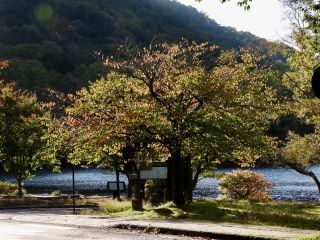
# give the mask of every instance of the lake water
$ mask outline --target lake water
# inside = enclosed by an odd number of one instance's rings
[[[253,170],[262,173],[272,184],[270,194],[274,200],[296,200],[303,201],[307,200],[312,201],[316,201],[320,199],[317,187],[310,177],[304,176],[290,169],[274,168],[257,168]],[[61,190],[62,193],[70,193],[72,188],[72,171],[66,169],[59,173],[52,173],[48,171],[41,171],[31,180],[26,181],[24,186],[29,193],[50,193],[55,190]],[[115,175],[102,169],[76,169],[75,176],[76,189],[79,194],[90,195],[96,194],[103,195],[110,195],[106,191],[107,181],[115,181]],[[194,198],[214,198],[219,195],[218,184],[218,180],[207,178],[199,182],[194,192]],[[14,178],[10,175],[0,174],[0,181],[10,181],[14,182]],[[312,169],[320,179],[320,167],[313,167]],[[219,172],[229,172],[234,169],[229,168],[216,170]],[[123,175],[119,176],[121,181],[127,182],[127,178]]]

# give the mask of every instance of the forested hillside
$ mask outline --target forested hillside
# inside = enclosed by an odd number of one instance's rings
[[[266,41],[248,33],[238,32],[231,28],[221,26],[193,8],[184,6],[177,2],[168,0],[49,0],[45,1],[39,0],[0,0],[0,58],[10,60],[10,67],[4,72],[4,79],[17,82],[19,87],[43,92],[48,87],[65,92],[71,92],[85,85],[89,81],[95,80],[99,75],[104,74],[106,70],[101,64],[95,53],[100,51],[109,56],[122,43],[127,39],[141,45],[147,44],[155,38],[160,41],[176,42],[183,37],[200,42],[206,41],[217,44],[223,48],[237,48],[250,44],[256,45]]]

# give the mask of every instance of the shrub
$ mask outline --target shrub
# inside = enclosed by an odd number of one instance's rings
[[[153,205],[158,205],[164,202],[164,191],[166,187],[166,181],[164,180],[149,180],[146,182],[145,189],[145,197],[148,202],[149,202]]]
[[[219,184],[219,188],[222,192],[224,198],[236,200],[243,200],[264,201],[270,201],[271,199],[268,192],[270,188],[271,184],[265,179],[263,175],[252,171],[234,170],[233,172],[225,175],[221,180]]]
[[[8,182],[0,182],[0,194],[9,195],[17,195],[18,191],[18,186],[15,184]]]
[[[52,192],[51,195],[51,196],[56,197],[62,196],[61,195],[61,191],[60,190],[56,190]]]

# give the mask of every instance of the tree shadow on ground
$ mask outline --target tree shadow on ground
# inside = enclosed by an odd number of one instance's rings
[[[310,203],[281,203],[277,202],[263,203],[257,203],[245,201],[216,201],[200,200],[182,207],[182,211],[186,212],[186,216],[194,220],[201,220],[223,222],[230,222],[250,224],[269,225],[274,225],[286,227],[297,227],[297,223],[299,223],[298,228],[320,230],[320,216],[319,211],[320,209],[318,204]]]

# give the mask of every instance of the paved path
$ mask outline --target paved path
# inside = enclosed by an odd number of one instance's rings
[[[221,234],[241,236],[262,237],[272,239],[285,239],[289,240],[298,239],[302,236],[313,236],[320,233],[320,232],[305,230],[275,227],[245,225],[239,224],[231,224],[204,222],[194,222],[183,220],[170,220],[122,218],[117,218],[98,216],[74,215],[70,214],[70,210],[62,209],[30,209],[26,210],[4,210],[0,211],[0,226],[7,221],[13,221],[18,223],[31,224],[48,224],[53,225],[56,227],[72,228],[74,233],[74,228],[109,229],[113,229],[120,225],[139,227],[147,227],[162,229],[172,229],[184,231],[193,231],[197,232]],[[6,239],[1,237],[0,237],[0,239]]]
[[[30,223],[26,223],[10,220],[0,221],[0,239],[3,240],[94,240],[100,240],[104,239],[111,240],[176,240],[190,240],[190,238],[185,237],[181,236],[159,235],[133,231],[129,231],[110,229],[101,229],[95,228],[91,229],[78,227],[63,226],[59,226],[52,224]]]

